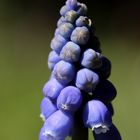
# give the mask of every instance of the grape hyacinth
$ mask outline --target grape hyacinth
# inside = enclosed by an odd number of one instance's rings
[[[44,124],[40,131],[39,140],[64,140],[68,137],[72,137],[72,140],[88,140],[88,127],[93,131],[93,135],[95,140],[121,140],[120,134],[113,122],[112,116],[114,115],[114,109],[112,103],[117,94],[117,92],[114,86],[108,79],[111,73],[111,61],[107,57],[102,54],[100,47],[100,43],[97,36],[95,35],[95,31],[91,19],[87,15],[87,7],[85,4],[81,3],[76,0],[67,0],[60,10],[60,14],[61,16],[58,20],[54,34],[54,36],[50,44],[51,51],[48,57],[48,67],[51,71],[51,75],[49,80],[45,83],[42,91],[44,96],[40,105],[40,109],[41,111],[40,116],[43,120]]]

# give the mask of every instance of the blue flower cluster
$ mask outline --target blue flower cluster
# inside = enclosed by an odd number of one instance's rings
[[[114,137],[109,139],[108,137],[104,138],[103,134],[114,133],[115,127],[112,123],[113,108],[111,102],[115,97],[117,92],[115,88],[111,82],[106,79],[110,76],[111,70],[111,61],[101,54],[100,44],[98,39],[95,34],[92,21],[87,17],[87,8],[85,4],[80,3],[75,0],[67,0],[64,6],[61,8],[60,13],[61,16],[57,23],[57,27],[50,45],[52,50],[48,57],[48,66],[51,71],[51,75],[49,81],[46,82],[43,88],[43,93],[44,97],[40,105],[41,113],[40,117],[44,120],[44,124],[40,132],[39,140],[64,140],[67,136],[71,136],[74,124],[74,120],[79,109],[83,109],[80,115],[83,121],[84,126],[93,130],[94,134],[96,140],[107,139],[119,140],[119,133]]]

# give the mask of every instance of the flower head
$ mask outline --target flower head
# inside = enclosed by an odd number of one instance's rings
[[[57,109],[56,105],[48,98],[46,97],[44,97],[42,101],[40,106],[41,112],[40,117],[44,120],[46,120],[50,115],[54,113]]]
[[[93,69],[98,68],[102,65],[101,56],[101,54],[97,52],[96,52],[92,49],[87,49],[83,54],[81,62],[81,65],[87,68]]]
[[[41,140],[64,140],[65,138],[66,137],[70,135],[73,124],[73,117],[70,115],[64,113],[60,110],[57,111],[50,116],[45,122],[40,134],[40,136],[41,138],[43,137],[44,139],[40,139]]]
[[[107,108],[101,101],[97,100],[94,100],[90,101],[85,105],[83,114],[83,118],[85,126],[91,128],[94,132],[98,134],[102,133],[106,133],[107,130],[109,130],[109,128],[112,123],[112,121],[110,113]]]
[[[78,88],[87,92],[93,92],[93,91],[98,83],[99,82],[99,78],[97,74],[94,72],[86,68],[79,70],[77,73],[76,79],[76,83],[75,83]]]
[[[62,60],[58,62],[55,66],[53,70],[53,74],[58,81],[63,84],[66,85],[74,79],[75,75],[75,69],[74,65],[73,65],[70,63],[66,62]]]
[[[59,34],[64,37],[68,39],[71,35],[71,34],[74,29],[74,25],[70,23],[66,22],[62,23],[58,28],[59,30]]]
[[[67,40],[62,36],[57,33],[58,35],[53,38],[51,42],[51,48],[58,53],[60,53],[60,52],[63,47],[67,42]],[[58,30],[59,32],[59,29]]]
[[[57,81],[53,76],[44,86],[43,89],[43,93],[45,97],[48,97],[52,99],[56,99],[60,93],[60,92],[64,87],[64,85],[63,85]]]
[[[63,89],[57,99],[57,107],[62,110],[65,111],[71,112],[75,112],[80,106],[82,102],[82,95],[79,89],[73,86],[67,86],[67,87]]]
[[[76,27],[73,31],[71,35],[71,40],[75,43],[80,45],[84,45],[88,42],[90,35],[88,28],[84,26],[80,27]]]
[[[81,51],[80,46],[72,42],[68,42],[63,48],[60,53],[60,58],[66,61],[71,62],[75,62],[79,60],[80,55]]]
[[[49,54],[48,59],[48,66],[50,70],[54,70],[53,69],[56,63],[60,61],[61,60],[59,56],[60,55],[55,52],[56,51],[51,51]]]

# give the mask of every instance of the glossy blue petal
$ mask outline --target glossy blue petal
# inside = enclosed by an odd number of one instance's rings
[[[70,10],[72,9],[68,6],[66,5],[65,5],[61,7],[60,11],[60,15],[63,16]]]
[[[58,53],[60,53],[61,50],[65,44],[67,43],[67,40],[62,36],[58,34],[58,35],[53,38],[51,42],[51,48]],[[59,30],[59,29],[58,29]],[[60,31],[59,32],[60,32]]]
[[[50,70],[54,70],[53,69],[56,63],[60,61],[61,60],[59,56],[60,55],[55,52],[56,51],[51,51],[49,54],[48,59],[48,66]]]
[[[107,130],[109,130],[109,127],[112,123],[111,115],[107,108],[101,101],[97,100],[93,100],[91,101],[90,101],[85,105],[83,113],[83,119],[85,126],[91,128],[93,131],[94,129],[94,132],[98,134],[101,133],[106,133]]]
[[[81,105],[82,101],[82,95],[79,89],[73,86],[69,86],[65,88],[61,91],[61,92],[57,99],[57,107],[62,110],[65,111],[71,112],[75,112]]]
[[[43,120],[45,120],[52,114],[57,111],[56,103],[55,105],[49,98],[45,97],[44,97],[41,103],[40,108],[41,109],[41,113],[40,118],[41,116]]]
[[[51,78],[44,86],[43,88],[43,92],[44,96],[48,97],[52,99],[56,99],[60,93],[60,92],[64,87],[64,85],[63,85],[56,80],[55,78]]]
[[[83,26],[84,27],[76,27],[72,33],[71,36],[71,41],[72,41],[77,44],[82,45],[84,45],[88,42],[90,35],[89,31],[87,27]]]
[[[82,3],[79,3],[78,1],[78,7],[79,7],[77,11],[78,14],[82,16],[85,16],[86,15],[88,10],[86,5]]]
[[[108,131],[105,133],[98,134],[94,133],[94,139],[97,140],[122,140],[121,136],[118,130],[114,124],[113,124],[109,127],[109,131]]]
[[[71,34],[74,29],[74,25],[70,23],[65,22],[63,23],[58,27],[59,31],[59,34],[65,38],[68,39],[71,35]]]
[[[80,16],[76,21],[76,26],[80,27],[84,26],[89,27],[91,27],[92,23],[90,19],[88,17],[84,16]]]
[[[57,111],[50,116],[45,122],[43,131],[42,132],[46,138],[46,140],[51,137],[52,139],[53,140],[60,140],[65,139],[65,137],[69,136],[72,130],[73,124],[73,118],[70,114],[66,114],[60,110]]]
[[[93,92],[93,91],[98,83],[99,82],[99,78],[97,74],[94,72],[86,68],[79,70],[77,73],[76,79],[76,83],[75,83],[78,88],[87,92]]]
[[[111,82],[107,80],[104,80],[100,82],[95,90],[93,94],[95,99],[97,99],[103,101],[105,103],[110,103],[116,96],[117,92],[115,88]]]
[[[57,22],[57,27],[59,27],[63,22],[64,24],[65,20],[64,16],[60,17],[60,18]]]
[[[80,55],[81,51],[80,46],[72,42],[68,42],[63,48],[60,53],[60,58],[66,61],[71,62],[75,62],[79,60]]]
[[[74,23],[78,16],[77,12],[73,10],[71,10],[67,12],[64,17],[65,22],[67,22]]]
[[[78,5],[77,0],[67,0],[66,3],[66,5],[72,9],[76,9],[77,7],[77,3]]]
[[[101,53],[100,55],[97,51],[96,53],[93,49],[87,49],[83,54],[82,56],[81,65],[87,68],[94,69],[100,67],[102,64],[101,57]]]
[[[74,79],[76,71],[75,72],[75,68],[74,65],[68,62],[62,60],[58,62],[55,66],[53,70],[53,74],[58,81],[63,84],[66,85]]]

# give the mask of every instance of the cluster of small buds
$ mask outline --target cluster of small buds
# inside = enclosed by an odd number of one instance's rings
[[[41,115],[40,115],[44,122],[44,124],[40,132],[39,140],[64,140],[67,136],[71,136],[73,130],[75,115],[78,110],[82,107],[81,117],[83,121],[83,125],[88,128],[90,128],[94,131],[95,139],[98,140],[104,139],[100,134],[109,132],[111,127],[115,127],[112,123],[113,108],[111,102],[115,98],[116,94],[116,90],[112,83],[106,79],[110,76],[111,70],[111,62],[106,57],[101,54],[100,44],[98,39],[95,34],[92,21],[87,17],[87,8],[85,4],[80,3],[75,0],[67,0],[64,6],[60,10],[60,14],[61,16],[57,23],[57,27],[54,34],[54,37],[51,42],[50,46],[52,50],[49,54],[48,59],[48,66],[51,71],[51,75],[49,81],[46,82],[43,88],[43,93],[44,97],[42,101],[40,106],[41,110]],[[88,96],[88,100],[84,99],[85,95]],[[115,136],[116,138],[113,140],[120,140]]]

